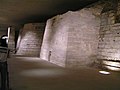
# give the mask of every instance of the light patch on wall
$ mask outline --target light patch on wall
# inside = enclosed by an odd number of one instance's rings
[[[30,39],[30,37],[35,38],[35,34],[33,32],[29,31],[26,33],[25,32],[25,37],[29,37]]]
[[[9,41],[10,33],[11,27],[8,27],[8,35],[7,44]]]
[[[120,63],[119,62],[107,61],[103,61],[104,64],[107,65],[114,67],[120,67]]]
[[[110,70],[116,71],[120,71],[120,62],[110,61],[103,61],[103,64],[105,64],[105,67]]]
[[[107,61],[103,61],[103,63],[107,69],[115,71],[120,71],[120,59],[119,61],[120,57],[120,54],[119,53],[115,53],[110,56],[112,57],[108,57],[108,60]]]
[[[116,71],[120,71],[120,68],[109,66],[104,66],[110,70]]]

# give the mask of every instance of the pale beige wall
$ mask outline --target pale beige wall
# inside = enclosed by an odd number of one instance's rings
[[[86,66],[94,62],[95,59],[96,61],[96,57],[98,48],[98,42],[100,22],[100,17],[99,17],[101,12],[102,6],[99,5],[99,4],[89,7],[85,8],[79,11],[75,11],[75,12],[70,11],[62,15],[58,15],[48,20],[47,23],[44,36],[43,41],[41,52],[41,56],[40,54],[41,59],[43,59],[51,62],[61,66],[68,67],[77,67]],[[51,54],[49,53],[51,50]]]
[[[28,23],[30,24],[25,24],[22,31],[21,31],[20,35],[18,39],[18,43],[17,48],[18,49],[17,52],[18,55],[31,56],[35,57],[39,57],[41,47],[42,41],[44,30],[45,24],[43,23]]]
[[[61,66],[65,66],[66,59],[67,45],[68,34],[69,24],[68,22],[69,18],[63,18],[67,16],[62,17],[64,16],[59,16],[59,15],[55,17],[52,17],[54,18],[48,20],[47,23],[45,30],[45,34],[44,35],[42,47],[41,52],[41,56],[40,54],[41,59],[43,59],[51,62]]]

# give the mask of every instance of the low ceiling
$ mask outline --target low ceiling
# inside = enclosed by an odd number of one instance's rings
[[[55,15],[64,13],[70,10],[77,10],[86,6],[94,2],[99,1],[97,0],[0,0],[0,23],[4,24],[7,23],[13,23],[22,24],[32,22],[39,22],[47,20],[49,18],[54,16]]]

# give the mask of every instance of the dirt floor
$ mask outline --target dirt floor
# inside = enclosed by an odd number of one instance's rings
[[[66,69],[50,63],[46,61],[42,60],[38,58],[28,57],[23,57],[15,56],[8,59],[9,69],[10,86],[12,89],[13,90],[120,90],[120,73],[118,72],[110,72],[110,74],[108,75],[104,75],[99,73],[100,70],[99,69],[87,68],[82,68],[78,70],[70,69]]]

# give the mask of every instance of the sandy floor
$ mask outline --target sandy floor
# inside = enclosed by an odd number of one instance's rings
[[[15,58],[10,58],[8,59],[9,67],[10,86],[12,89],[13,90],[120,90],[120,73],[114,72],[109,72],[112,74],[108,75],[104,75],[99,73],[99,70],[88,68],[82,68],[78,70],[73,70],[62,68],[60,67],[45,61],[39,59],[39,58],[21,57],[13,57]]]

